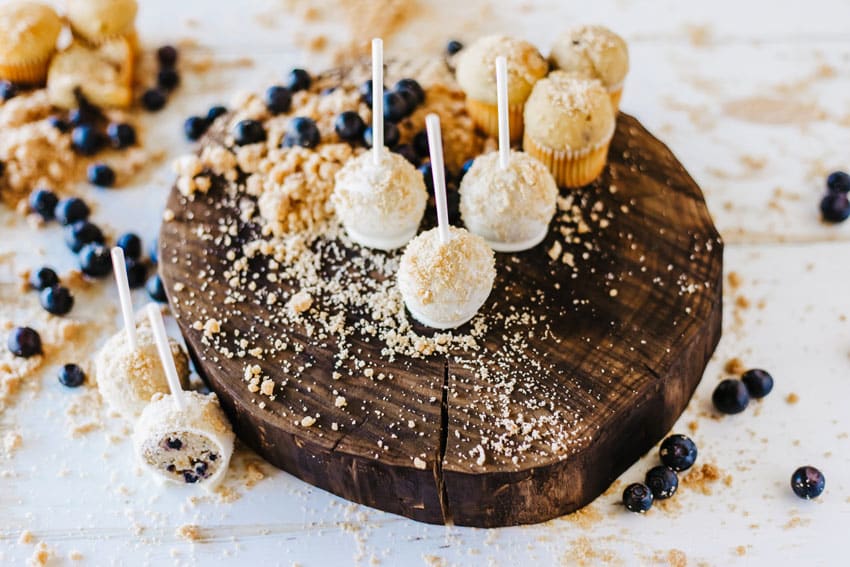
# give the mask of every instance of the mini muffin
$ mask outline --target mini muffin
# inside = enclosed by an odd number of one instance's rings
[[[597,178],[605,166],[609,144],[613,136],[615,127],[615,115],[608,93],[600,81],[556,70],[536,84],[526,103],[524,112],[525,130],[523,141],[524,150],[544,163],[552,173],[558,185],[572,188],[584,186]]]
[[[0,5],[0,79],[22,84],[37,85],[44,82],[50,58],[55,51],[56,43],[62,27],[61,20],[54,10],[47,5],[35,2],[14,2]]]
[[[135,19],[138,9],[137,0],[68,0],[67,7],[67,16],[74,35],[93,45],[101,45],[103,42],[121,37],[128,39],[134,51],[136,46]]]
[[[47,91],[50,102],[55,106],[63,108],[75,108],[78,104],[75,92],[78,88],[88,101],[98,106],[110,108],[126,108],[132,103],[133,56],[129,40],[122,37],[105,42],[96,48],[75,41],[67,48],[56,55],[50,63],[47,79]]]
[[[615,113],[618,109],[624,82],[629,66],[629,58],[627,44],[619,35],[602,26],[583,25],[571,28],[558,39],[553,46],[550,57],[553,68],[569,72],[574,72],[589,78],[598,79],[608,91]]]
[[[534,46],[525,41],[503,36],[493,35],[480,38],[459,53],[456,72],[458,83],[465,92],[468,112],[478,126],[491,136],[498,136],[498,118],[495,61],[498,56],[505,56],[507,60],[509,121],[510,131],[512,141],[519,141],[522,137],[523,121],[523,106],[535,83],[548,73],[548,65],[546,61]]]

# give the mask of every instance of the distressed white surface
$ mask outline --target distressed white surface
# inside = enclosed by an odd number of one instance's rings
[[[304,565],[435,564],[437,556],[449,564],[573,564],[585,542],[597,553],[584,558],[588,564],[656,564],[673,548],[685,551],[690,564],[843,565],[850,510],[850,379],[850,296],[845,289],[850,277],[850,222],[838,227],[820,224],[817,211],[825,170],[850,166],[850,4],[843,0],[683,2],[679,1],[505,2],[467,32],[481,8],[442,0],[423,10],[422,19],[439,23],[443,35],[407,33],[387,45],[387,54],[404,47],[435,51],[449,37],[467,38],[492,29],[526,36],[545,48],[560,29],[573,21],[603,22],[629,39],[633,62],[622,103],[673,149],[704,190],[715,221],[727,241],[725,268],[740,275],[751,308],[733,313],[735,294],[727,287],[724,337],[690,406],[674,430],[682,432],[696,418],[700,462],[711,462],[733,477],[731,486],[714,482],[711,496],[682,486],[675,511],[655,510],[644,518],[623,512],[617,495],[603,496],[592,505],[603,519],[589,524],[561,519],[543,525],[486,531],[428,526],[345,502],[277,471],[231,504],[187,503],[193,488],[161,488],[132,465],[129,440],[111,442],[102,430],[74,440],[64,434],[64,409],[76,393],[57,384],[54,369],[45,369],[40,394],[24,393],[13,409],[0,416],[0,434],[13,428],[23,431],[23,447],[0,465],[12,475],[0,478],[0,563],[21,564],[34,549],[16,542],[24,529],[56,551],[56,564],[66,562],[71,549],[82,553],[86,564],[299,564]],[[280,2],[145,1],[140,14],[140,35],[149,47],[190,35],[225,59],[253,56],[255,67],[189,77],[166,111],[147,123],[147,145],[176,154],[190,149],[181,136],[182,118],[242,88],[262,88],[296,63],[319,69],[324,62],[297,50],[294,40],[298,20],[280,14]],[[118,231],[137,230],[149,243],[172,175],[166,165],[129,188],[111,191],[86,189],[88,200],[98,203],[93,220]],[[776,379],[775,392],[742,415],[711,420],[710,395],[730,356],[770,370]],[[57,227],[34,231],[0,208],[0,252],[15,251],[20,267],[48,262],[63,270],[73,265]],[[725,102],[752,96],[790,98],[822,107],[826,119],[791,125],[760,124],[733,118],[723,111]],[[827,476],[827,490],[818,502],[798,501],[787,486],[791,472],[801,464],[816,464]],[[188,523],[200,524],[204,542],[192,544],[175,536],[175,527]],[[654,451],[622,476],[623,483],[639,480],[657,458]],[[812,78],[821,63],[835,70],[833,78]],[[97,301],[75,305],[75,315],[100,308]],[[765,160],[762,169],[747,168],[740,156]],[[792,406],[783,400],[792,391],[801,399]],[[258,16],[277,27],[258,26]],[[789,197],[774,198],[777,186]]]

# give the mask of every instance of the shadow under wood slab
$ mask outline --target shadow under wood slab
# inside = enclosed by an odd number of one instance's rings
[[[353,501],[422,521],[486,527],[540,522],[577,510],[601,494],[614,479],[665,435],[686,406],[719,339],[721,330],[722,245],[698,187],[669,150],[629,115],[620,115],[605,174],[594,184],[575,192],[564,191],[549,237],[542,245],[518,255],[497,254],[497,279],[491,295],[477,319],[457,331],[462,335],[481,322],[475,350],[446,347],[446,352],[425,356],[383,355],[384,342],[355,333],[348,336],[346,349],[367,364],[335,374],[340,366],[335,338],[318,338],[305,322],[293,323],[276,316],[283,306],[247,300],[234,302],[224,274],[229,270],[228,250],[240,255],[243,245],[258,237],[258,227],[240,220],[238,208],[227,204],[219,185],[189,201],[173,190],[168,205],[176,217],[163,225],[160,237],[161,271],[173,310],[198,368],[222,402],[242,440],[275,465],[316,486]],[[341,254],[323,253],[322,274],[353,270],[361,250],[354,245]],[[247,362],[279,384],[274,399],[250,391],[244,377]],[[268,281],[263,262],[256,259],[255,289],[272,289],[286,296],[299,290],[298,281]],[[289,348],[256,359],[238,352],[281,339]],[[214,345],[199,324],[213,316],[221,323],[220,338]],[[232,224],[238,226],[231,238],[217,239],[201,236]],[[369,317],[369,313],[353,310],[344,314],[346,324]],[[415,324],[422,337],[434,334]],[[313,247],[331,246],[320,239]]]

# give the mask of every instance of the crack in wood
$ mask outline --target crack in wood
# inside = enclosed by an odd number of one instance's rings
[[[449,362],[447,357],[444,366],[444,371],[441,400],[440,432],[439,445],[439,454],[436,464],[435,473],[439,500],[444,521],[447,525],[452,523],[452,517],[443,472],[443,465],[447,448],[448,436],[448,395],[450,374],[449,373]]]

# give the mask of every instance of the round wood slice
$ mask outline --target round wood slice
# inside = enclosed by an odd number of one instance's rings
[[[353,336],[353,351],[391,379],[332,379],[335,347],[311,336],[303,325],[281,324],[274,314],[281,309],[250,302],[224,306],[228,287],[222,276],[228,266],[226,255],[257,235],[257,227],[239,221],[239,212],[223,204],[219,186],[189,202],[174,189],[167,204],[176,217],[163,225],[160,240],[160,269],[172,308],[200,373],[219,397],[240,439],[275,465],[309,483],[349,500],[425,522],[487,527],[540,522],[575,511],[601,494],[620,474],[667,433],[690,400],[721,334],[722,244],[697,185],[665,145],[651,135],[632,117],[621,113],[604,175],[588,188],[561,192],[597,220],[589,239],[569,240],[582,231],[559,213],[545,242],[532,250],[516,255],[497,254],[497,282],[480,316],[491,321],[476,353],[456,352],[417,358],[381,356],[382,342]],[[223,336],[233,337],[238,331],[257,340],[281,338],[299,347],[256,361],[264,373],[279,381],[289,378],[285,368],[304,366],[297,379],[289,379],[274,401],[249,391],[243,377],[245,358],[222,356],[192,323],[214,316],[221,321]],[[198,235],[215,230],[223,222],[240,226],[232,238],[216,241]],[[349,269],[360,250],[354,247],[327,269]],[[255,285],[297,292],[297,282],[270,282],[259,276]],[[310,428],[299,424],[302,415],[320,415]],[[335,407],[336,390],[346,397],[347,406]],[[240,348],[232,338],[231,353]],[[352,312],[348,320],[366,315]]]

